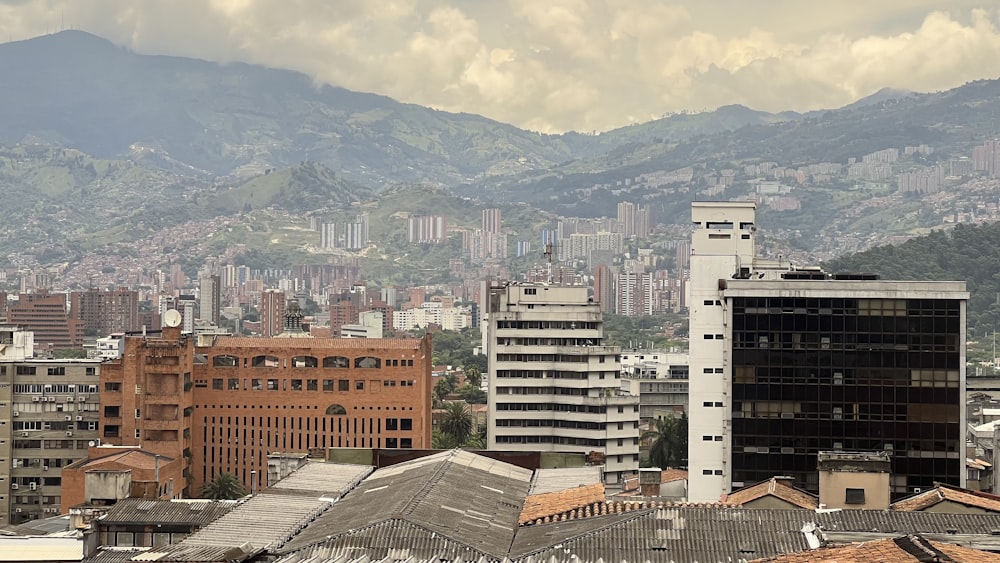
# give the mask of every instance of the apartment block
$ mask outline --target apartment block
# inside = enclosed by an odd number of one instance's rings
[[[624,474],[638,470],[639,397],[621,392],[620,347],[602,345],[603,333],[600,305],[589,299],[587,287],[550,285],[537,283],[509,283],[490,288],[487,333],[489,368],[489,448],[514,451],[599,452],[605,456],[605,481],[609,484],[619,483]]]
[[[9,525],[52,516],[59,513],[61,500],[61,468],[87,456],[88,447],[98,439],[99,386],[101,365],[100,360],[41,360],[29,356],[16,358],[6,354],[0,361],[0,522]]]
[[[964,412],[966,313],[968,294],[964,282],[884,281],[871,274],[831,274],[756,257],[753,202],[694,202],[692,208],[690,306],[690,348],[689,501],[717,501],[723,493],[778,475],[793,477],[795,486],[818,493],[817,455],[822,451],[887,452],[891,460],[891,491],[894,498],[932,486],[935,481],[964,486]]]
[[[137,291],[120,288],[112,290],[103,290],[92,288],[86,291],[75,291],[70,293],[70,313],[72,318],[82,321],[82,330],[87,334],[104,337],[113,333],[139,330],[141,323],[139,319],[139,295]]]
[[[248,489],[266,487],[266,455],[275,452],[307,452],[330,447],[425,448],[430,446],[431,336],[420,339],[314,339],[299,331],[296,338],[267,338],[203,336],[196,339],[180,333],[180,327],[165,327],[161,335],[126,337],[123,358],[103,365],[102,438],[108,444],[139,446],[144,450],[184,460],[188,497],[223,470],[237,475]]]

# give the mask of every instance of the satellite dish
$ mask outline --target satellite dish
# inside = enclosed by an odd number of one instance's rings
[[[180,312],[175,309],[170,309],[164,312],[163,318],[163,322],[164,326],[171,327],[176,327],[180,325],[182,318]]]

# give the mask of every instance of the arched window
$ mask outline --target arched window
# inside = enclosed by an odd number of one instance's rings
[[[343,415],[347,414],[345,407],[339,404],[331,404],[326,410],[326,415]]]
[[[237,367],[238,363],[238,357],[230,355],[218,355],[213,357],[213,366],[218,367]]]
[[[252,359],[251,366],[255,368],[262,368],[271,367],[275,368],[281,365],[278,357],[267,355],[262,355],[260,356],[254,356]]]
[[[360,357],[355,359],[354,364],[354,368],[380,368],[381,364],[381,359],[376,357]]]
[[[323,368],[349,368],[350,362],[348,358],[340,356],[333,356],[329,357],[325,357],[323,360]]]
[[[292,358],[291,365],[294,368],[318,368],[318,361],[316,357],[308,356],[296,356]]]

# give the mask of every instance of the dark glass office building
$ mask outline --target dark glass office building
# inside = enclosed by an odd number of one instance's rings
[[[932,487],[935,481],[964,486],[965,307],[968,296],[961,282],[889,282],[874,279],[727,280],[725,290],[731,370],[731,470],[733,490],[778,475],[793,476],[796,486],[818,493],[817,453],[821,451],[885,451],[891,455],[891,493],[894,498]]]

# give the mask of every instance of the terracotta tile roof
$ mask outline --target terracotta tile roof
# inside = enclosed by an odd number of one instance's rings
[[[875,561],[882,563],[895,563],[935,561],[951,561],[967,563],[980,563],[997,562],[998,554],[965,547],[927,540],[919,536],[910,535],[892,539],[885,539],[840,547],[827,547],[754,560],[754,563],[869,563]]]
[[[140,450],[128,450],[130,451],[119,452],[97,458],[87,460],[78,467],[84,468],[88,470],[95,469],[100,469],[100,466],[110,463],[117,463],[138,469],[155,469],[157,463],[155,454]],[[174,460],[172,458],[160,455],[159,462],[161,468],[169,462]]]
[[[980,508],[992,512],[1000,512],[1000,497],[991,494],[963,489],[957,487],[941,484],[934,488],[896,502],[890,505],[890,509],[898,511],[921,511],[946,500],[967,506]]]
[[[564,513],[574,509],[605,501],[605,489],[603,483],[595,483],[561,491],[550,492],[526,496],[519,520],[520,525],[545,517]]]
[[[395,338],[381,339],[325,338],[299,339],[255,337],[238,337],[220,336],[215,338],[213,346],[224,347],[261,349],[274,348],[315,348],[338,349],[370,349],[383,350],[388,349],[411,350],[419,350],[422,339]]]
[[[688,479],[688,472],[684,470],[669,468],[663,470],[661,474],[661,483],[666,483],[679,480],[684,480]]]
[[[521,525],[525,526],[586,519],[594,517],[631,513],[654,509],[689,507],[700,508],[736,508],[735,506],[723,503],[695,503],[679,502],[637,501],[608,501],[596,502],[560,513],[549,515],[531,520],[524,520],[522,515]]]
[[[818,508],[818,498],[810,493],[782,483],[774,478],[756,484],[733,492],[724,496],[722,500],[730,504],[741,505],[748,503],[766,496],[773,496],[801,508],[813,510]]]

